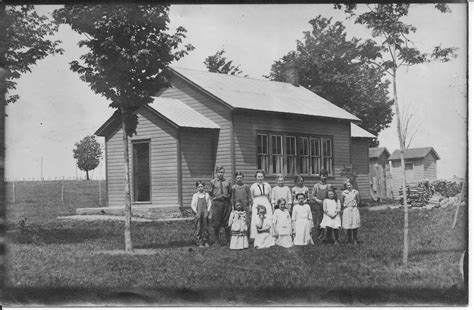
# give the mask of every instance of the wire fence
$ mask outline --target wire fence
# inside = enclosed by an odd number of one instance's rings
[[[76,205],[79,207],[97,207],[106,205],[107,201],[107,195],[106,180],[100,180],[69,179],[65,178],[60,180],[18,180],[6,181],[5,185],[6,189],[6,202],[10,204],[20,204],[18,203],[35,204],[46,203]]]

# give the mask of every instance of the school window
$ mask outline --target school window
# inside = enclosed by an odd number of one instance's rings
[[[332,167],[333,167],[333,163],[332,140],[330,139],[323,139],[323,168],[327,170],[330,176],[331,175],[333,174]]]
[[[268,136],[265,134],[257,134],[257,169],[260,169],[266,171],[264,172],[268,172]]]
[[[318,138],[310,138],[310,156],[311,170],[311,174],[315,175],[319,175],[321,168],[321,160],[320,143],[320,139]]]
[[[271,135],[272,139],[271,141],[272,149],[272,153],[271,172],[276,174],[277,173],[282,173],[283,171],[283,140],[281,135]]]
[[[333,176],[333,143],[331,138],[308,135],[287,135],[280,133],[273,133],[257,133],[257,169],[261,169],[270,174],[283,174],[287,176],[293,176],[300,174],[308,176],[315,175],[319,175],[323,168],[327,170],[330,176]]]
[[[132,141],[132,155],[133,161],[132,165],[133,169],[133,201],[138,202],[147,202],[151,201],[151,193],[150,170],[150,145],[149,141]]]
[[[405,163],[405,170],[413,170],[414,168],[414,164],[412,163]]]
[[[286,136],[286,145],[285,143],[286,149],[286,173],[290,175],[295,174],[296,174],[297,169],[296,168],[297,163],[296,158],[297,160],[296,145],[296,137],[294,136]]]
[[[308,138],[306,137],[298,137],[298,172],[301,174],[308,174],[309,172],[309,155]]]

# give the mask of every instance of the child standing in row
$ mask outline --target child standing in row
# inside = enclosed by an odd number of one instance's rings
[[[341,226],[341,220],[340,216],[341,210],[341,205],[333,188],[327,191],[327,198],[323,200],[323,207],[324,213],[323,218],[321,224],[321,228],[325,230],[323,242],[326,243],[331,243],[337,245],[339,244],[339,230]]]
[[[274,209],[278,209],[279,205],[278,200],[283,198],[286,202],[286,206],[291,215],[291,211],[292,197],[291,191],[288,186],[283,185],[285,181],[284,176],[280,175],[276,178],[277,186],[273,187],[271,194],[271,202]]]
[[[360,226],[360,214],[358,209],[358,205],[360,201],[359,192],[353,188],[351,182],[347,181],[345,184],[346,188],[342,193],[341,198],[341,202],[344,208],[342,215],[342,227],[347,230],[348,243],[358,244],[359,241],[357,236],[358,230]]]
[[[307,187],[305,186],[304,185],[304,180],[303,176],[299,175],[298,174],[295,178],[295,186],[292,188],[293,204],[296,205],[296,195],[301,193],[305,195],[305,198],[304,203],[306,203],[307,198],[308,200],[309,191]]]
[[[235,210],[231,212],[228,225],[230,227],[231,231],[230,249],[245,249],[249,247],[247,233],[248,229],[247,214],[243,208],[243,204],[238,200],[235,204]]]
[[[277,204],[278,208],[275,211],[273,217],[273,222],[276,241],[275,240],[276,245],[288,248],[293,246],[292,236],[292,223],[290,214],[288,210],[286,200],[282,198],[277,200]]]
[[[231,202],[234,207],[238,201],[240,202],[243,209],[246,213],[246,219],[248,225],[250,223],[251,215],[251,211],[252,199],[249,185],[243,183],[244,175],[242,172],[235,172],[235,183],[232,187]]]
[[[293,230],[294,237],[293,241],[295,245],[303,245],[314,244],[314,243],[311,237],[311,231],[313,224],[312,213],[309,205],[305,203],[306,197],[304,193],[298,193],[295,197],[297,202],[298,203],[294,205],[292,214]]]
[[[212,203],[211,199],[208,193],[204,192],[204,188],[205,184],[200,179],[196,183],[197,192],[193,195],[191,203],[191,207],[195,215],[195,234],[196,242],[199,247],[209,247],[209,228],[208,230],[209,222],[209,216]]]

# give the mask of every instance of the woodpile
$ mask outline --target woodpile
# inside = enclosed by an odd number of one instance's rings
[[[461,197],[462,184],[445,180],[436,180],[431,183],[426,180],[422,180],[416,185],[406,185],[407,201],[410,207],[415,207],[417,208],[422,207],[427,209],[438,208],[447,208],[459,205],[464,197]],[[400,199],[400,204],[403,205],[402,186],[399,191]]]

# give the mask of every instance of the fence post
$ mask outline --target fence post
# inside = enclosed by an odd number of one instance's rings
[[[15,190],[15,183],[14,178],[12,182],[13,192],[13,201],[14,205],[16,203]]]
[[[101,203],[101,181],[99,178],[99,206]]]
[[[61,186],[61,202],[64,203],[64,184],[62,181]]]

